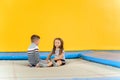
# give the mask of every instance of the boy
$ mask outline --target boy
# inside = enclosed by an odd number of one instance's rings
[[[29,66],[32,67],[37,67],[37,65],[38,65],[40,61],[39,56],[39,50],[38,46],[40,39],[41,38],[37,35],[32,35],[31,38],[31,44],[28,49],[28,56]]]

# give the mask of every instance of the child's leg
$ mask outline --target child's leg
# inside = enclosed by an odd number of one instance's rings
[[[50,67],[54,64],[50,61],[48,64],[45,64],[40,62],[35,66],[38,67]]]
[[[35,67],[35,65],[33,64],[28,64],[29,67]]]
[[[60,66],[62,63],[62,61],[60,60],[52,60],[53,66],[56,67]]]
[[[65,60],[60,60],[62,59],[58,60],[52,60],[48,63],[48,67],[51,67],[52,65],[56,67],[60,66],[65,64]]]
[[[62,60],[57,60],[56,66],[57,65],[58,66],[65,65],[66,64],[65,60],[61,59]]]
[[[33,65],[29,64],[26,66],[33,67],[31,66]]]
[[[53,64],[51,60],[48,64],[48,67],[51,67]]]
[[[62,65],[62,61],[60,60],[58,60],[57,63],[58,66],[61,66]]]

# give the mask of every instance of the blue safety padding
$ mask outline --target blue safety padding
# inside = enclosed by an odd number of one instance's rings
[[[0,60],[27,60],[28,58],[28,56],[26,52],[0,52]],[[81,55],[79,54],[84,52],[66,52],[65,55],[66,59],[71,59],[80,58]],[[42,60],[46,59],[49,53],[50,52],[40,52],[40,59],[44,59]],[[54,56],[50,57],[53,58],[54,58]]]
[[[68,80],[120,80],[120,77],[98,77],[94,78],[74,78]],[[63,79],[57,79],[60,80],[65,80]]]
[[[69,78],[64,77],[66,78],[61,77],[63,78],[50,78],[52,79],[48,78],[42,78],[44,79],[40,78],[34,78],[34,80],[120,80],[120,77],[100,77],[88,78],[81,78],[77,77],[79,78],[73,78],[75,77],[71,78],[67,77]]]
[[[120,61],[110,60],[106,59],[101,57],[102,58],[98,57],[90,56],[86,54],[83,54],[81,55],[83,59],[90,61],[93,61],[94,62],[103,64],[112,66],[120,68]],[[89,53],[88,52],[88,54],[89,54]],[[92,54],[92,53],[91,52],[91,54]],[[98,55],[99,55],[99,54],[98,53]]]

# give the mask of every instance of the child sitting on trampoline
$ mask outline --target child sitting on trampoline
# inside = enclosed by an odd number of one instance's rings
[[[63,65],[65,65],[66,62],[65,61],[64,49],[63,44],[64,46],[63,40],[60,38],[55,38],[54,42],[53,43],[53,48],[51,53],[49,54],[47,59],[45,60],[49,63],[48,64],[44,64],[40,63],[40,66],[43,67],[53,67],[51,66],[57,67]],[[53,55],[55,55],[55,58],[51,60],[50,57]]]
[[[29,66],[32,67],[37,67],[37,65],[38,65],[40,61],[39,56],[39,50],[38,46],[40,38],[38,35],[32,35],[31,38],[31,44],[28,49],[28,56]]]

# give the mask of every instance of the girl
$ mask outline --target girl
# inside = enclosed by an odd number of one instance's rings
[[[63,40],[60,38],[55,38],[54,42],[53,43],[53,48],[51,53],[49,54],[47,59],[45,60],[49,63],[47,65],[43,64],[39,64],[43,67],[49,67],[53,66],[57,67],[63,65],[65,65],[65,60],[64,49],[63,44],[64,46]],[[55,58],[51,60],[50,61],[50,57],[53,55],[55,55]]]
[[[63,44],[64,46],[63,40],[60,38],[55,38],[54,42],[53,43],[53,49],[51,53],[49,54],[47,59],[46,59],[48,63],[49,68],[51,66],[60,66],[65,64],[65,60],[64,49]],[[55,58],[49,62],[50,57],[54,54],[55,56]]]

